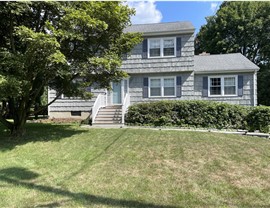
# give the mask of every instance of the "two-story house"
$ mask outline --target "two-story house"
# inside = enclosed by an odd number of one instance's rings
[[[85,118],[91,114],[93,124],[122,124],[124,121],[124,114],[127,110],[128,106],[140,102],[147,102],[159,100],[209,100],[225,102],[236,104],[253,106],[257,105],[257,72],[259,68],[245,57],[239,53],[214,55],[205,54],[194,56],[194,33],[195,29],[191,22],[174,22],[170,23],[147,24],[133,25],[125,29],[125,32],[142,32],[144,40],[139,44],[125,57],[121,68],[128,73],[129,77],[119,83],[112,83],[112,91],[107,91],[106,89],[94,90],[95,97],[90,100],[85,100],[66,98],[57,99],[49,108],[49,117],[60,118]],[[55,91],[49,91],[49,101],[53,99],[55,95]]]

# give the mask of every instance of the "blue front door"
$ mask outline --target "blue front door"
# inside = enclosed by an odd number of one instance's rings
[[[121,82],[113,82],[112,85],[113,103],[114,104],[122,104],[121,99],[122,95],[121,94]]]

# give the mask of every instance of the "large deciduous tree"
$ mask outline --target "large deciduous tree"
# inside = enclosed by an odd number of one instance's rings
[[[239,52],[241,53],[253,62],[261,67],[261,69],[258,74],[258,100],[260,104],[270,105],[270,89],[267,85],[269,86],[270,70],[270,2],[223,2],[215,15],[207,18],[207,24],[201,27],[195,41],[196,54],[203,52],[208,52],[214,54]]]
[[[0,116],[0,120],[11,132],[14,136],[24,134],[26,120],[33,112],[32,110],[35,103],[43,93],[45,87],[49,87],[57,92],[57,98],[62,94],[69,96],[91,97],[91,95],[85,91],[85,87],[95,84],[97,86],[103,88],[108,88],[110,81],[116,81],[122,79],[126,74],[120,70],[121,62],[121,56],[127,53],[141,40],[139,34],[123,33],[124,28],[130,25],[130,16],[134,14],[133,10],[124,5],[120,2],[60,2],[48,1],[46,2],[0,2],[0,99],[1,103]],[[12,116],[13,122],[9,121],[4,117],[8,113]],[[43,110],[41,109],[34,109],[37,111]]]

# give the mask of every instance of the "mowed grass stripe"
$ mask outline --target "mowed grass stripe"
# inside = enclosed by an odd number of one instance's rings
[[[75,124],[28,124],[28,135],[20,139],[14,140],[1,133],[0,146],[0,190],[0,207],[36,207],[40,206],[83,207],[270,207],[270,181],[269,177],[270,141],[265,139],[235,135],[196,132],[152,130],[144,129],[89,129],[81,128]]]

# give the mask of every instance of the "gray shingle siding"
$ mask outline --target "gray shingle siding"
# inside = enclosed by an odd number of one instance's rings
[[[143,73],[151,73],[170,72],[193,71],[194,69],[194,37],[193,33],[188,35],[177,35],[173,37],[181,37],[181,57],[165,58],[151,58],[143,59],[142,56],[142,43],[138,44],[131,52],[128,56],[126,60],[123,61],[121,69],[125,71],[130,74]]]
[[[160,100],[189,100],[193,99],[193,81],[194,73],[192,72],[185,72],[183,73],[165,73],[167,74],[161,73],[157,73],[149,75],[141,74],[132,75],[129,80],[129,92],[131,100],[131,104],[133,104],[141,102],[148,102]],[[143,78],[148,77],[165,77],[167,76],[181,76],[182,88],[182,96],[178,98],[179,97],[174,97],[170,98],[166,97],[158,98],[143,98]]]
[[[99,93],[103,93],[106,91],[102,89],[100,90],[93,90],[94,97],[90,100],[75,99],[63,98],[58,99],[52,104],[51,104],[49,108],[51,112],[64,112],[75,111],[90,112],[91,109],[94,103],[96,98]],[[55,98],[56,94],[54,90],[49,90],[49,101],[53,100]]]
[[[208,76],[214,76],[218,74],[203,74],[205,75],[199,74],[195,74],[194,79],[194,99],[199,100],[206,100],[217,101],[226,102],[232,104],[236,104],[253,106],[254,104],[254,98],[253,94],[254,90],[253,85],[253,77],[254,73],[235,73],[231,75],[243,75],[243,95],[242,97],[238,96],[215,97],[202,97],[203,79],[203,77]],[[257,94],[255,94],[255,100],[257,100]],[[257,103],[257,101],[255,101],[255,106]]]

